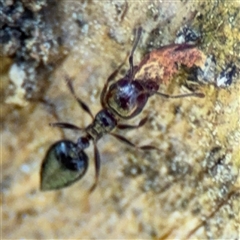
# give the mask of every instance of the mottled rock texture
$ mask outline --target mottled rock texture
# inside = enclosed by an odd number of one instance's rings
[[[239,202],[240,188],[239,169],[240,165],[239,142],[240,137],[239,118],[240,111],[239,104],[240,81],[239,77],[240,35],[239,1],[62,1],[14,1],[9,0],[0,2],[2,10],[1,43],[1,149],[2,239],[162,239],[239,239]],[[102,159],[99,185],[94,192],[89,195],[88,191],[94,180],[94,163],[90,160],[90,167],[84,178],[75,184],[61,191],[45,192],[39,191],[39,174],[42,160],[47,150],[52,143],[66,137],[75,142],[80,133],[50,127],[49,123],[58,121],[71,122],[81,127],[90,124],[91,118],[82,111],[66,87],[64,80],[66,74],[72,78],[76,94],[88,104],[95,115],[101,108],[99,100],[101,90],[107,78],[125,58],[131,49],[133,37],[133,29],[140,25],[145,30],[134,56],[134,63],[138,64],[145,54],[155,48],[174,43],[178,33],[185,25],[199,33],[198,48],[207,55],[214,55],[215,63],[214,73],[208,81],[199,82],[185,81],[190,76],[186,69],[181,69],[168,86],[161,85],[160,91],[170,94],[180,94],[191,90],[203,92],[206,98],[164,99],[158,96],[151,98],[140,116],[133,119],[127,123],[136,124],[145,116],[149,116],[149,121],[139,129],[121,133],[137,145],[150,144],[158,147],[161,151],[143,152],[127,146],[108,136],[104,137],[98,144]],[[229,64],[236,65],[236,70],[230,86],[220,88],[213,83],[217,77]],[[127,62],[118,78],[129,68]],[[93,160],[93,148],[86,151]]]

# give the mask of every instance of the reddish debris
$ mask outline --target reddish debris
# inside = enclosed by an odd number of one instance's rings
[[[180,64],[184,65],[189,68],[196,66],[202,68],[206,60],[206,55],[194,46],[187,44],[173,44],[171,45],[165,46],[161,48],[153,50],[153,51],[146,55],[140,63],[136,70],[135,79],[149,80],[150,79],[155,81],[159,84],[165,83],[166,84],[173,76],[178,71],[178,67]]]

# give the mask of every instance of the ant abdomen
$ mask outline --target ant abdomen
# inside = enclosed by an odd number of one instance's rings
[[[69,186],[70,185],[78,180],[83,177],[87,170],[88,166],[88,157],[84,151],[79,149],[78,145],[68,140],[62,140],[53,144],[49,149],[46,155],[42,165],[41,174],[41,190],[45,191],[48,190],[54,190]]]

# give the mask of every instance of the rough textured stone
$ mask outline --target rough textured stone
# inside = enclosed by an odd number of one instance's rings
[[[239,48],[239,2],[235,1],[210,2],[184,1],[128,1],[58,1],[45,5],[45,1],[38,1],[41,7],[26,1],[19,2],[42,19],[54,40],[58,39],[53,48],[44,45],[44,35],[33,37],[22,42],[12,38],[15,47],[10,58],[1,59],[1,100],[2,178],[2,239],[86,239],[90,238],[101,239],[153,239],[237,239],[239,235],[239,168],[240,164],[239,145],[240,134],[239,123]],[[39,173],[42,159],[50,145],[64,137],[75,141],[80,133],[48,127],[50,122],[62,121],[73,123],[81,127],[90,123],[91,119],[80,108],[66,87],[64,80],[66,74],[72,78],[76,93],[90,106],[93,113],[97,113],[101,108],[99,100],[101,90],[106,79],[123,60],[131,49],[133,37],[133,29],[140,24],[145,31],[134,56],[135,64],[139,63],[145,53],[157,47],[174,43],[177,34],[185,24],[202,34],[199,47],[207,55],[214,54],[216,63],[216,77],[231,62],[236,64],[237,70],[231,85],[226,88],[219,88],[210,81],[204,84],[186,83],[183,78],[187,75],[183,70],[174,78],[169,87],[161,86],[161,91],[170,94],[184,93],[186,88],[195,89],[205,93],[205,98],[162,99],[158,96],[152,97],[140,116],[128,122],[136,125],[144,116],[149,115],[149,121],[140,129],[122,133],[135,144],[151,144],[158,147],[161,151],[142,152],[128,147],[109,136],[104,137],[98,144],[102,160],[99,186],[90,195],[88,191],[94,180],[94,166],[92,160],[87,174],[77,183],[61,191],[49,192],[39,192]],[[20,64],[21,69],[26,72],[27,79],[25,85],[17,86],[10,82],[8,73],[14,64]],[[40,51],[26,51],[20,61],[14,54],[20,42],[25,47],[38,46]],[[14,102],[8,100],[18,93],[22,86],[26,94]],[[88,151],[90,159],[94,159],[91,147]],[[13,1],[6,1],[11,6]],[[127,62],[124,69],[128,69]],[[31,66],[32,71],[26,66]]]

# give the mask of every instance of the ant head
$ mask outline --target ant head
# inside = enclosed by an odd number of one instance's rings
[[[83,177],[88,167],[88,157],[81,147],[79,147],[79,144],[76,144],[71,141],[67,140],[62,140],[53,144],[49,149],[45,157],[42,165],[41,176],[41,190],[45,191],[50,190],[55,190],[63,188],[68,186],[72,184],[78,180]]]

